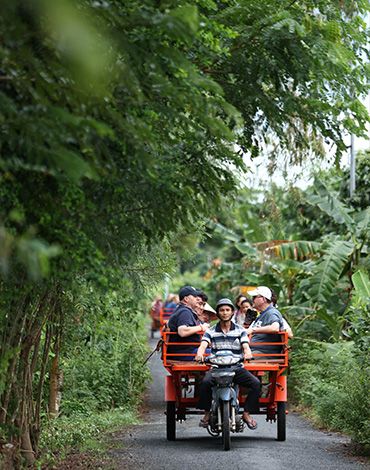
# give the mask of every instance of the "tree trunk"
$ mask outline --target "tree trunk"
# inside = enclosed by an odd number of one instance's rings
[[[24,458],[29,466],[33,465],[35,461],[35,453],[32,446],[29,428],[27,424],[23,430],[21,437],[21,453]]]
[[[55,418],[58,416],[61,399],[61,390],[63,383],[63,372],[59,368],[59,350],[52,361],[50,372],[50,382],[49,405],[49,418]]]
[[[62,312],[59,308],[58,322],[57,320],[55,331],[55,338],[54,342],[53,349],[54,356],[51,362],[50,371],[49,405],[48,407],[49,413],[49,418],[56,418],[59,413],[60,404],[61,400],[61,392],[63,381],[63,374],[60,368],[60,352],[62,333]]]

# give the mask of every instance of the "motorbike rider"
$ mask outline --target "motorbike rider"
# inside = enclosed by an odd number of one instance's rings
[[[232,321],[235,308],[231,300],[227,298],[223,298],[217,302],[216,311],[219,321],[216,325],[208,329],[204,334],[195,359],[199,362],[203,362],[205,352],[207,347],[211,347],[211,352],[215,353],[218,351],[229,351],[234,354],[243,354],[245,360],[250,360],[252,355],[249,345],[249,340],[246,330]],[[244,408],[244,412],[242,418],[249,428],[253,430],[257,428],[257,423],[249,414],[258,410],[258,401],[261,387],[260,382],[256,377],[240,365],[240,368],[235,372],[234,383],[249,388],[248,395],[245,401]],[[202,427],[207,427],[209,423],[212,398],[212,392],[213,380],[210,372],[208,370],[200,386],[200,398],[197,408],[205,410],[205,414],[198,424]]]

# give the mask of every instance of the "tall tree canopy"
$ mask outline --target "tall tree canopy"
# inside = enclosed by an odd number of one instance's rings
[[[31,3],[20,0],[4,6],[1,22],[2,37],[0,94],[2,131],[1,164],[5,184],[18,186],[18,201],[26,226],[37,225],[40,235],[49,242],[60,241],[50,230],[50,219],[44,224],[40,212],[43,198],[63,201],[70,192],[64,190],[65,184],[75,191],[84,207],[79,217],[94,217],[96,225],[88,237],[99,238],[99,245],[105,245],[107,233],[119,242],[162,234],[175,228],[178,218],[191,229],[197,217],[218,203],[220,194],[230,191],[234,185],[233,170],[243,164],[235,142],[245,151],[258,152],[261,146],[269,142],[276,148],[287,149],[296,157],[307,151],[319,148],[323,138],[330,139],[340,152],[344,150],[343,135],[347,131],[363,134],[367,113],[359,98],[366,92],[368,78],[366,25],[362,17],[369,7],[367,1],[315,1],[293,2],[225,1],[165,2],[108,1],[50,2],[39,0]],[[13,193],[2,205],[2,221],[13,225],[9,213],[17,206]],[[83,226],[74,211],[64,206],[58,226],[65,225],[69,215],[73,225]],[[38,202],[29,197],[28,190],[38,186]]]

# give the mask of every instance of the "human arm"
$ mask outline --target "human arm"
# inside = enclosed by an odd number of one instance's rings
[[[253,356],[248,343],[246,342],[242,344],[244,360],[246,361],[252,359]]]
[[[204,362],[204,356],[206,349],[207,348],[209,344],[207,340],[202,340],[200,345],[198,349],[195,357],[195,361],[200,362]]]
[[[284,317],[283,320],[283,329],[287,332],[289,340],[291,338],[293,338],[293,333],[291,328],[287,321],[286,321]]]
[[[194,334],[199,334],[204,332],[208,329],[210,325],[208,323],[204,323],[199,325],[191,326],[182,325],[178,327],[178,335],[181,337],[186,337],[190,336]]]
[[[252,353],[249,346],[249,340],[247,332],[245,329],[242,329],[241,335],[240,339],[243,356],[244,361],[246,361],[252,359]]]
[[[247,331],[248,335],[252,334],[267,333],[278,333],[280,330],[280,326],[278,321],[271,323],[270,325],[260,326],[261,327],[251,325],[246,331]]]
[[[285,331],[287,332],[288,336],[289,339],[293,338],[294,335],[293,334],[292,330],[290,326],[287,327]]]

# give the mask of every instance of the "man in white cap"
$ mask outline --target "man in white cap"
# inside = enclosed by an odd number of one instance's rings
[[[252,339],[252,343],[265,342],[281,342],[281,338],[279,334],[274,334],[284,329],[282,315],[272,304],[272,292],[267,286],[259,286],[248,293],[253,299],[253,305],[260,313],[260,314],[247,330],[247,333],[253,335]],[[251,344],[250,347],[254,354],[258,353],[265,354],[281,353],[281,345],[261,345]]]

